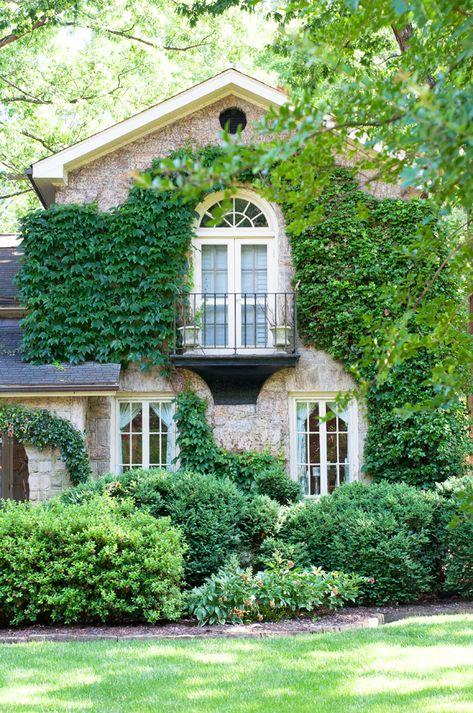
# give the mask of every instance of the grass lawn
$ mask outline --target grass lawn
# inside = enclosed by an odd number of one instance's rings
[[[331,634],[255,640],[211,640],[74,643],[39,643],[0,645],[0,713],[39,713],[91,711],[95,713],[159,713],[163,711],[204,712],[279,712],[347,713],[354,711],[413,713],[417,711],[444,713],[473,711],[473,614],[412,619],[378,628]]]

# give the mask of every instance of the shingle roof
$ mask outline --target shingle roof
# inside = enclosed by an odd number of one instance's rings
[[[20,264],[20,258],[22,254],[21,248],[17,247],[0,247],[0,304],[18,304],[18,291],[13,282],[13,278],[18,272]]]
[[[119,385],[120,364],[100,364],[96,362],[86,362],[82,364],[73,366],[64,364],[59,368],[52,365],[35,365],[22,361],[19,351],[21,343],[21,330],[17,320],[0,320],[0,393],[6,393],[22,391],[26,393],[44,391],[78,390],[89,391],[112,391],[117,389]]]

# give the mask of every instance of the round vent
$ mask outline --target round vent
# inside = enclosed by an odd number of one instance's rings
[[[219,116],[220,126],[231,134],[236,134],[240,128],[242,132],[247,124],[246,114],[240,109],[233,107],[223,111]]]

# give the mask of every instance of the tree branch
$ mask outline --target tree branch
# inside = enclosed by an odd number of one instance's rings
[[[51,17],[43,17],[31,26],[27,31],[20,34],[12,33],[1,38],[0,39],[0,49],[16,41],[42,27],[49,23],[53,18]]]
[[[34,191],[33,190],[32,188],[28,188],[23,190],[4,195],[0,195],[0,200],[3,200],[15,197],[24,194]]]

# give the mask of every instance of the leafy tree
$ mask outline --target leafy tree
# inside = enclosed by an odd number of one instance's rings
[[[232,63],[253,74],[259,71],[263,79],[269,75],[257,68],[259,50],[272,36],[272,26],[260,21],[250,28],[245,27],[246,16],[236,9],[224,18],[203,18],[194,29],[190,27],[187,19],[175,13],[175,3],[168,0],[147,0],[137,3],[133,0],[24,0],[20,3],[9,0],[0,1],[0,232],[16,231],[17,221],[28,209],[38,206],[38,201],[25,175],[25,169],[33,162],[84,138],[214,74]]]

